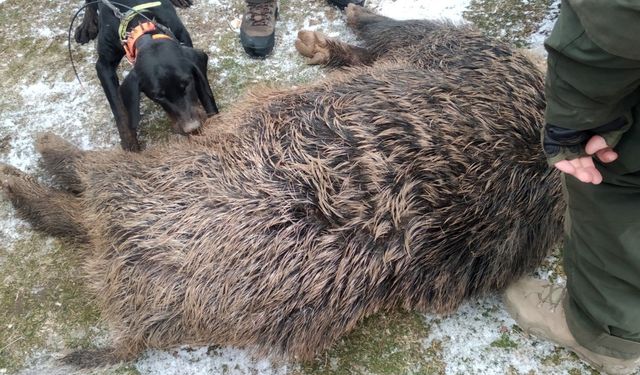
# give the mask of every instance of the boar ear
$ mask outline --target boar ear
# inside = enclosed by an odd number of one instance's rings
[[[131,129],[137,129],[140,119],[140,93],[139,80],[134,69],[125,78],[122,84],[119,88],[119,91],[122,101],[127,113],[128,124]]]
[[[207,78],[208,56],[201,50],[188,47],[182,47],[185,54],[192,64],[192,72],[194,79],[195,85],[199,99],[205,110],[208,116],[218,113],[218,110],[215,102],[214,97]]]

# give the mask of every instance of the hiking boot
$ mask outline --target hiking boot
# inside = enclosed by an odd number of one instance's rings
[[[247,10],[243,17],[240,30],[240,37],[243,48],[251,57],[262,58],[266,57],[273,49],[275,41],[275,26],[278,13],[277,0],[247,0]]]
[[[336,6],[341,9],[343,9],[349,5],[350,4],[354,4],[360,6],[364,6],[365,0],[328,0],[329,3]]]
[[[552,342],[574,352],[583,360],[595,368],[608,374],[623,375],[632,374],[640,368],[640,358],[627,360],[620,359],[595,353],[577,343],[569,329],[565,317],[563,301],[566,297],[566,287],[551,284],[547,281],[530,278],[524,278],[513,284],[506,291],[504,297],[506,309],[524,331],[528,333]]]

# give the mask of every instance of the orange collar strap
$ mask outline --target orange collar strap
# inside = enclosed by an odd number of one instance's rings
[[[150,22],[144,22],[135,27],[129,32],[127,34],[127,38],[122,42],[127,60],[132,64],[134,64],[136,59],[137,52],[135,46],[138,39],[144,35],[158,30],[154,23]],[[151,35],[152,39],[173,39],[173,38],[165,34],[156,33],[156,34]]]

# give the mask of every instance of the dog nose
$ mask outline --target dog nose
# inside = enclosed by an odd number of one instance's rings
[[[185,122],[182,127],[183,132],[186,133],[190,133],[196,130],[200,127],[200,122],[196,120],[190,120],[192,121]]]

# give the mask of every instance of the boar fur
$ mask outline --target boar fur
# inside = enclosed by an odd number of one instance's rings
[[[300,32],[296,47],[315,62],[338,68],[323,81],[303,87],[257,92],[207,124],[203,134],[133,154],[119,150],[83,151],[51,134],[40,135],[35,145],[55,186],[48,187],[10,166],[2,166],[3,191],[20,216],[45,233],[71,239],[85,251],[84,274],[114,338],[114,358],[131,359],[145,349],[207,344],[230,345],[307,360],[332,345],[363,318],[382,310],[398,308],[443,313],[454,311],[464,299],[500,289],[538,266],[561,236],[563,208],[558,174],[548,167],[539,144],[544,105],[542,74],[523,56],[502,43],[486,38],[470,27],[432,21],[396,21],[350,5],[346,18],[365,46],[351,46],[313,32]]]

